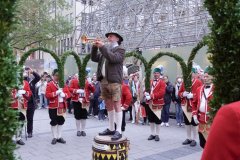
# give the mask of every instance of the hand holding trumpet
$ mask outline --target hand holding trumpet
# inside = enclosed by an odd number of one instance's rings
[[[99,48],[103,46],[104,44],[104,43],[100,38],[96,38],[94,41],[93,45]]]

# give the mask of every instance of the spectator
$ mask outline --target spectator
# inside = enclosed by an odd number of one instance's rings
[[[104,116],[105,109],[105,105],[104,101],[100,96],[99,99],[98,103],[99,102],[98,108],[99,106],[98,119],[101,121],[105,120],[105,114]]]
[[[47,84],[46,75],[42,75],[41,79],[36,85],[36,86],[38,89],[38,94],[40,101],[38,110],[39,109],[45,108],[46,109],[48,104],[47,103],[47,98],[45,97],[46,89]]]
[[[181,106],[181,100],[179,96],[178,97],[180,87],[181,87],[182,82],[182,78],[181,77],[177,77],[176,82],[176,86],[175,84],[174,90],[172,94],[173,99],[172,100],[175,105],[176,111],[176,118],[177,124],[178,126],[182,126],[183,124],[183,112]]]
[[[100,89],[100,84],[97,80],[97,78],[95,74],[92,79],[93,80],[93,84],[95,89],[94,93],[92,94],[91,95],[90,105],[88,114],[91,115],[93,114],[93,116],[97,116],[98,114],[98,100],[101,92]]]
[[[30,67],[26,67],[25,70],[26,76],[24,76],[24,80],[28,81],[30,86],[30,91],[31,89],[32,94],[28,102],[27,113],[27,128],[28,138],[32,138],[33,126],[33,118],[35,110],[35,109],[37,106],[35,96],[36,98],[36,85],[37,83],[40,79],[41,78],[39,74],[31,69]]]
[[[166,125],[164,126],[169,127],[169,111],[172,99],[173,88],[174,88],[172,84],[170,83],[172,82],[169,82],[168,76],[165,75],[163,78],[166,84],[166,89],[164,97],[164,103],[165,103],[163,107],[161,115],[162,116],[161,120],[162,119],[161,127],[162,126]]]

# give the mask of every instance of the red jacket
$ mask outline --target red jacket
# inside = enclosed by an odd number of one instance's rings
[[[122,106],[126,109],[128,108],[132,101],[132,95],[128,85],[124,83],[122,83],[122,91],[121,102]]]
[[[192,108],[192,113],[193,115],[197,115],[199,117],[205,117],[203,118],[199,118],[199,122],[201,123],[205,123],[206,124],[209,118],[207,114],[208,112],[209,114],[210,108],[210,107],[208,103],[205,104],[205,109],[206,113],[201,113],[199,110],[201,102],[202,97],[203,95],[203,91],[205,86],[204,85],[200,87],[199,87],[196,92],[196,96],[194,98],[193,103],[194,101]],[[208,95],[206,95],[207,101],[208,102],[210,102],[213,97],[213,93],[214,87],[212,87]]]
[[[54,109],[58,108],[59,104],[58,99],[58,94],[57,96],[56,92],[59,88],[59,86],[53,81],[52,81],[48,83],[46,89],[46,97],[49,101],[49,109]],[[64,92],[66,96],[63,98],[63,102],[67,108],[67,103],[66,101],[69,97],[70,99],[70,93],[66,84],[63,89],[63,93]]]
[[[24,107],[22,108],[27,109],[27,105],[28,101],[32,95],[32,93],[30,89],[29,83],[28,82],[24,80],[23,83],[23,90],[27,91],[25,92],[27,93],[23,95],[23,103],[24,101],[23,106]],[[11,104],[11,108],[16,109],[18,109],[18,97],[17,99],[16,95],[18,91],[17,89],[13,89],[12,92],[12,96],[13,102]]]
[[[72,101],[77,102],[79,101],[79,95],[80,94],[76,93],[79,88],[80,90],[79,81],[78,79],[73,79],[70,84],[70,88],[69,89],[72,94]],[[85,93],[85,97],[83,98],[83,102],[88,103],[90,102],[90,93],[92,93],[96,90],[95,89],[94,85],[88,83],[88,81],[85,81],[85,87],[84,89]]]
[[[193,101],[194,97],[196,96],[197,88],[201,86],[202,86],[202,82],[198,79],[194,79],[192,80],[191,93],[193,94],[193,98],[189,100],[185,97],[183,97],[183,93],[185,90],[184,83],[182,83],[181,88],[180,86],[179,92],[178,94],[181,99],[181,104],[183,107],[186,103],[187,101],[187,106],[191,106],[192,107],[194,102]]]
[[[219,111],[218,111],[211,127],[211,128],[202,156],[201,160],[239,160],[240,158],[240,101],[222,106]]]
[[[161,79],[160,79],[155,83],[157,83],[153,88],[153,82],[151,79],[151,93],[150,93],[152,104],[155,106],[163,106],[164,104],[164,96],[166,88],[166,83]],[[150,101],[146,102],[149,103],[149,102]]]

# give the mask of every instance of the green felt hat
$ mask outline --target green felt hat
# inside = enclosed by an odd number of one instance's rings
[[[213,68],[211,66],[207,66],[204,71],[204,73],[208,73],[210,75],[214,74],[213,73]]]

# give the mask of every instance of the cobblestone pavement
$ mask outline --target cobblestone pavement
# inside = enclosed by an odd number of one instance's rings
[[[68,142],[65,144],[61,144],[51,145],[52,136],[49,123],[48,110],[36,110],[34,120],[34,131],[33,138],[25,140],[26,144],[25,146],[20,146],[16,151],[16,155],[21,157],[22,160],[91,160],[93,138],[97,135],[98,132],[104,130],[108,124],[107,120],[101,122],[97,119],[92,117],[87,120],[87,125],[86,129],[87,137],[77,137],[76,134],[75,120],[72,114],[67,115],[66,121],[63,127],[63,138]],[[170,120],[170,127],[161,127],[160,136],[160,142],[148,141],[147,139],[150,133],[150,129],[149,126],[138,125],[127,123],[126,131],[124,134],[130,141],[129,160],[199,160],[202,153],[202,149],[198,146],[196,147],[184,146],[180,143],[185,140],[185,131],[184,127],[178,128],[175,123],[175,120]]]

